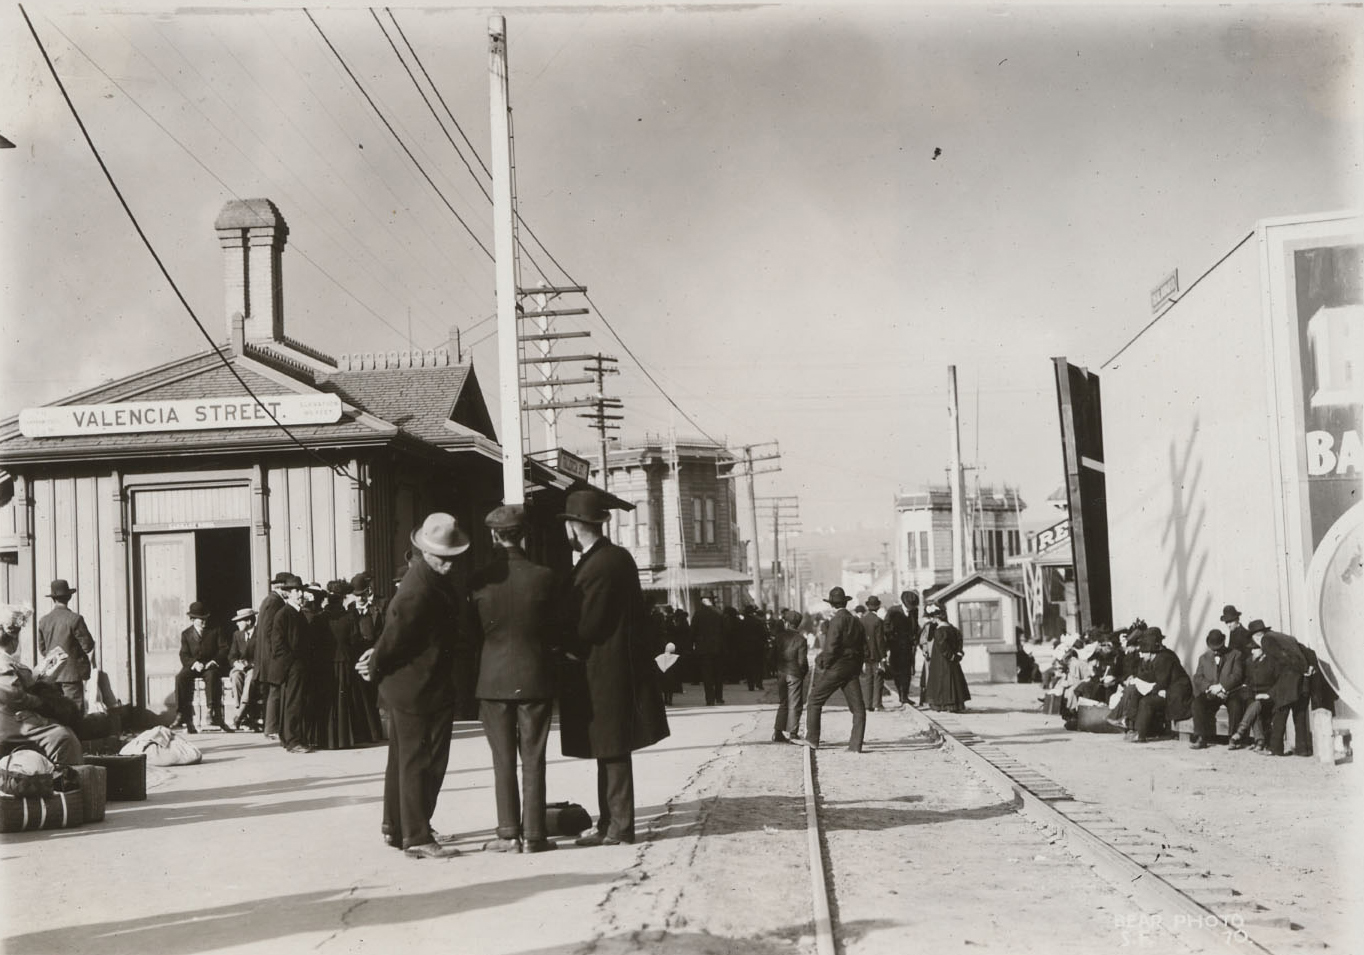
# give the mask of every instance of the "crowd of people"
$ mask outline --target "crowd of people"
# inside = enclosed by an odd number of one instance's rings
[[[1026,653],[1037,662],[1032,668],[1020,654],[1020,679],[1032,679],[1034,669],[1044,688],[1044,704],[1050,696],[1069,729],[1080,729],[1102,718],[1124,730],[1124,739],[1138,744],[1173,736],[1174,723],[1192,718],[1191,748],[1202,750],[1216,742],[1218,711],[1226,709],[1228,748],[1270,755],[1313,755],[1309,710],[1333,711],[1337,697],[1312,648],[1256,619],[1243,627],[1240,610],[1228,604],[1220,617],[1225,629],[1210,629],[1192,676],[1174,651],[1166,646],[1163,630],[1140,619],[1115,632],[1099,627],[1079,637],[1062,636],[1040,653]],[[1293,750],[1286,750],[1287,726],[1293,725]],[[1091,706],[1099,716],[1087,720]]]

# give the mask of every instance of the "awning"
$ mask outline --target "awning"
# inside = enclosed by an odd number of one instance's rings
[[[642,584],[643,590],[688,590],[728,584],[744,584],[752,582],[752,575],[729,568],[690,568],[668,567],[653,574],[653,580]]]

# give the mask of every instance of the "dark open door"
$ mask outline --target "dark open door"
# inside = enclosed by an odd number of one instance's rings
[[[1053,358],[1056,381],[1072,539],[1072,549],[1080,629],[1084,631],[1096,626],[1113,626],[1100,389],[1099,378],[1085,369],[1069,364],[1064,357]]]

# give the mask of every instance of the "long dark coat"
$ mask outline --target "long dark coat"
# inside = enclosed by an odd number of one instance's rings
[[[1151,692],[1165,691],[1165,719],[1172,722],[1188,719],[1192,716],[1193,683],[1178,656],[1172,649],[1162,647],[1151,660],[1141,662],[1136,672],[1137,678],[1154,683],[1155,687]]]
[[[374,681],[378,684],[381,697],[390,708],[406,713],[425,714],[456,703],[457,668],[468,664],[467,609],[463,595],[452,579],[438,575],[421,557],[412,560],[396,594],[388,605],[382,630],[375,644],[371,664]]]
[[[276,614],[285,604],[283,598],[273,590],[262,601],[258,613],[254,651],[254,664],[259,678],[267,682],[276,682],[271,675],[270,661],[273,656],[273,621]]]
[[[566,647],[581,660],[577,666],[570,661],[561,675],[560,702],[561,744],[564,756],[586,758],[616,758],[656,743],[670,734],[656,668],[650,652],[646,615],[635,562],[628,551],[602,538],[583,555],[574,569],[571,582],[569,619],[575,622]]]
[[[38,624],[39,654],[45,657],[55,646],[60,646],[68,653],[68,658],[46,678],[48,683],[81,682],[89,678],[92,670],[91,657],[95,648],[94,640],[82,616],[72,611],[65,604],[57,603],[49,613],[42,617]]]
[[[959,630],[950,623],[931,621],[925,626],[924,640],[931,640],[931,657],[928,669],[928,681],[925,691],[926,702],[935,709],[960,710],[971,697],[960,663],[963,651],[963,639]]]

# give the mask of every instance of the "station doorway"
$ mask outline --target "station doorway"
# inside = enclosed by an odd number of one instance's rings
[[[137,542],[138,685],[142,693],[141,705],[159,714],[175,711],[174,680],[180,668],[180,635],[190,624],[187,614],[190,603],[197,600],[204,604],[210,616],[208,625],[229,636],[233,630],[231,618],[238,609],[253,605],[249,526],[204,528],[188,531],[138,533]]]

